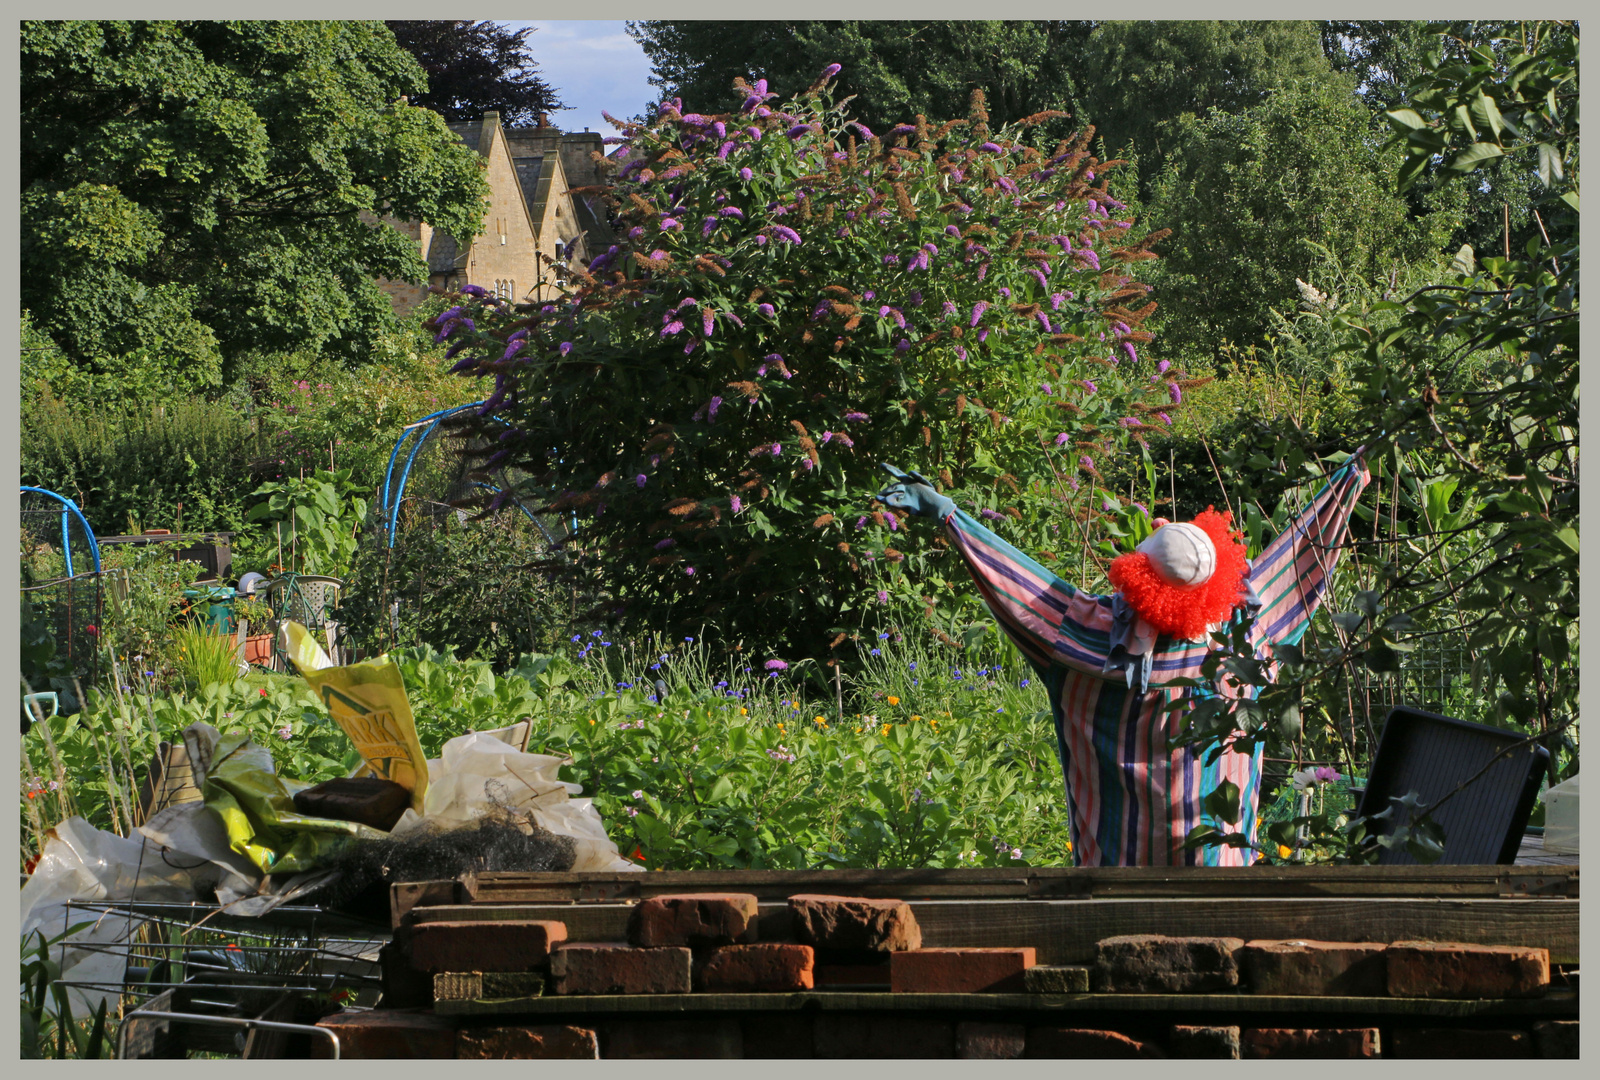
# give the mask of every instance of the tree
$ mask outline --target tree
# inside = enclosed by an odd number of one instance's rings
[[[1102,22],[1095,25],[1078,59],[1080,119],[1095,125],[1108,150],[1122,156],[1131,150],[1139,159],[1141,182],[1145,196],[1176,154],[1171,129],[1183,116],[1237,115],[1264,103],[1273,91],[1305,79],[1325,83],[1335,81],[1315,23],[1291,21],[1193,21]]]
[[[1408,100],[1408,85],[1417,73],[1430,65],[1430,54],[1463,55],[1476,48],[1488,50],[1504,60],[1516,47],[1513,39],[1520,24],[1484,21],[1452,24],[1446,37],[1424,20],[1323,22],[1323,47],[1335,69],[1355,77],[1358,95],[1370,110],[1374,133],[1388,132],[1384,113],[1404,106]],[[1438,162],[1432,160],[1404,193],[1414,207],[1450,205],[1457,223],[1447,245],[1451,251],[1469,243],[1476,251],[1519,250],[1540,230],[1531,210],[1541,191],[1536,169],[1495,158],[1475,169],[1474,184],[1460,185],[1439,171]],[[1556,220],[1543,222],[1552,238],[1565,237],[1576,225],[1576,216],[1557,211]],[[1555,25],[1548,31],[1561,36],[1567,31]]]
[[[710,116],[666,104],[652,126],[630,125],[626,161],[609,193],[624,240],[595,260],[570,299],[517,311],[479,291],[437,318],[462,371],[485,380],[486,403],[466,429],[484,445],[483,469],[515,467],[530,478],[521,495],[532,508],[577,519],[576,550],[600,556],[606,581],[635,624],[818,656],[898,610],[953,612],[963,571],[936,538],[903,531],[898,517],[874,500],[880,460],[923,469],[971,511],[1000,521],[1032,550],[1079,550],[1074,537],[1102,514],[1096,459],[1123,451],[1144,428],[1165,424],[1184,383],[1137,353],[1150,336],[1138,327],[1151,309],[1129,266],[1150,256],[1108,195],[1083,139],[1037,150],[1018,126],[991,132],[978,94],[968,120],[937,125],[919,118],[867,139],[823,88],[834,67],[808,92],[779,106],[759,83],[745,88],[739,110]]]
[[[427,91],[411,96],[410,103],[436,112],[449,121],[477,121],[486,110],[499,111],[503,125],[520,126],[536,123],[541,115],[565,108],[556,91],[540,77],[527,38],[536,28],[511,29],[490,21],[454,20],[391,20],[386,23],[400,46],[414,56],[427,76]]]
[[[480,231],[486,187],[478,160],[431,112],[397,103],[424,86],[421,71],[379,22],[42,22],[21,27],[22,304],[73,362],[93,373],[108,394],[146,392],[152,371],[174,392],[218,383],[223,359],[246,349],[322,348],[355,358],[394,316],[373,278],[423,280],[427,270],[413,242],[376,220],[382,214],[428,222],[458,236]]]
[[[1348,273],[1366,281],[1386,276],[1398,261],[1432,258],[1448,235],[1449,223],[1434,215],[1412,222],[1408,203],[1388,188],[1389,167],[1367,136],[1366,116],[1358,101],[1335,85],[1307,81],[1279,87],[1260,103],[1231,113],[1216,108],[1203,116],[1184,115],[1163,127],[1166,168],[1153,182],[1146,213],[1174,233],[1163,246],[1164,260],[1152,281],[1164,306],[1163,343],[1183,355],[1211,356],[1225,343],[1255,345],[1271,325],[1270,311],[1291,312],[1300,300],[1295,279],[1309,277],[1326,252]]]
[[[661,100],[721,101],[737,77],[764,78],[772,91],[786,96],[803,90],[823,66],[834,61],[844,65],[837,87],[840,97],[856,95],[852,113],[875,131],[918,113],[931,116],[959,116],[973,88],[984,90],[994,122],[1002,125],[1045,110],[1067,108],[1073,96],[1075,60],[1091,24],[1059,21],[904,21],[680,21],[648,20],[628,23],[628,32],[640,43],[653,66],[652,85],[662,89]]]

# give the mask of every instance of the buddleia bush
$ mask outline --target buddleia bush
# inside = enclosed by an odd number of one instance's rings
[[[579,522],[572,542],[590,561],[597,556],[618,603],[609,612],[663,630],[713,633],[816,657],[875,620],[893,598],[936,607],[965,576],[932,528],[912,529],[875,499],[881,460],[924,471],[965,508],[995,520],[1030,551],[1080,542],[1084,519],[1103,512],[1097,461],[1168,422],[1185,383],[1138,352],[1151,336],[1139,328],[1155,307],[1131,273],[1161,232],[1138,238],[1104,185],[1107,168],[1087,151],[1092,129],[1046,149],[1033,137],[1052,112],[991,132],[979,93],[967,119],[935,123],[920,117],[879,134],[866,129],[828,91],[834,65],[806,92],[779,107],[762,82],[734,84],[742,100],[730,113],[703,115],[668,101],[651,124],[622,125],[626,150],[609,160],[604,195],[623,238],[576,275],[577,288],[557,303],[516,307],[472,289],[436,321],[460,372],[485,381],[485,405],[468,421],[489,470],[512,465],[529,475],[524,500]]]

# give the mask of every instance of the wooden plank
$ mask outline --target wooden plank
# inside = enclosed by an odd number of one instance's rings
[[[927,947],[1035,947],[1039,964],[1089,963],[1098,940],[1127,933],[1388,942],[1411,939],[1544,947],[1554,963],[1577,963],[1579,942],[1578,901],[1566,899],[1291,898],[1287,899],[1148,898],[1081,900],[909,900]],[[591,904],[508,904],[444,905],[414,908],[412,919],[420,921],[475,919],[553,919],[566,923],[570,941],[623,940],[631,904]],[[788,905],[771,901],[759,903],[759,932],[766,940],[781,940],[787,933]]]
[[[462,1016],[526,1015],[592,1016],[597,1014],[827,1011],[831,1012],[898,1011],[1020,1014],[1025,1013],[1133,1012],[1326,1014],[1429,1017],[1522,1016],[1553,1017],[1578,1015],[1578,995],[1568,990],[1533,999],[1428,999],[1373,997],[1327,997],[1232,994],[1092,994],[1073,995],[998,993],[954,994],[812,991],[795,993],[567,996],[435,1001],[434,1010],[439,1014]]]
[[[671,871],[655,873],[486,873],[462,883],[466,898],[477,903],[628,900],[679,891],[744,891],[765,899],[779,899],[800,891],[901,898],[975,898],[1111,896],[1229,896],[1252,897],[1333,896],[1498,896],[1507,893],[1506,879],[1519,871],[1511,866],[1306,866],[1231,868],[1204,867],[896,869],[769,871]],[[1574,863],[1541,866],[1541,872],[1563,879],[1553,893],[1578,896],[1578,867]]]

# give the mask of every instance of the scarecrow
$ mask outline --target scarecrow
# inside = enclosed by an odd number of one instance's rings
[[[1202,822],[1202,799],[1226,780],[1238,785],[1243,833],[1255,843],[1263,748],[1242,754],[1227,745],[1208,763],[1214,745],[1169,746],[1192,703],[1206,696],[1254,697],[1256,687],[1172,686],[1177,678],[1203,679],[1201,667],[1213,645],[1208,633],[1250,620],[1247,639],[1260,659],[1272,661],[1271,645],[1298,643],[1320,603],[1340,551],[1351,510],[1371,476],[1358,451],[1337,470],[1323,489],[1252,562],[1229,514],[1209,508],[1190,522],[1168,523],[1157,517],[1155,530],[1136,550],[1115,558],[1108,573],[1116,592],[1104,597],[1078,590],[986,528],[918,474],[880,466],[896,481],[878,495],[885,505],[939,521],[1001,627],[1042,679],[1051,700],[1069,805],[1072,848],[1080,865],[1249,865],[1255,851],[1227,846],[1185,849],[1185,837]]]

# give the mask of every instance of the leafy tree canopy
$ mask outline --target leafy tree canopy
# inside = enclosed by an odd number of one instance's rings
[[[1293,312],[1299,298],[1295,281],[1327,257],[1363,281],[1385,278],[1403,260],[1433,258],[1448,237],[1451,222],[1446,214],[1429,214],[1413,222],[1407,201],[1391,189],[1395,154],[1381,155],[1370,137],[1361,105],[1334,87],[1311,82],[1281,88],[1259,103],[1232,113],[1216,109],[1202,116],[1183,115],[1166,128],[1167,166],[1155,179],[1146,213],[1174,233],[1162,246],[1164,258],[1152,280],[1165,307],[1164,345],[1183,354],[1210,354],[1224,343],[1256,345],[1271,322],[1269,311]]]
[[[414,56],[427,76],[427,91],[411,96],[410,104],[433,110],[449,121],[475,121],[487,110],[499,111],[502,123],[510,127],[536,123],[541,114],[565,108],[552,87],[540,77],[527,38],[535,30],[531,27],[515,30],[490,21],[454,20],[391,20],[386,22],[399,45]]]
[[[423,90],[423,73],[380,22],[30,21],[21,26],[22,304],[73,362],[94,372],[114,394],[120,373],[164,366],[174,391],[218,383],[222,359],[247,348],[320,347],[354,357],[393,316],[373,277],[421,280],[427,271],[413,242],[375,220],[380,213],[429,222],[459,236],[480,231],[486,187],[478,160],[431,111],[397,104],[401,95]],[[142,374],[126,392],[149,392]]]
[[[960,115],[972,90],[984,90],[995,123],[1006,124],[1043,110],[1066,108],[1072,97],[1074,70],[1091,24],[1059,21],[912,20],[872,21],[681,21],[647,20],[628,23],[628,32],[640,43],[653,66],[651,84],[662,89],[662,98],[704,103],[723,100],[736,77],[766,78],[772,91],[785,96],[803,90],[823,66],[834,61],[844,65],[837,85],[840,98],[856,94],[850,111],[875,131],[920,112],[931,117]]]

